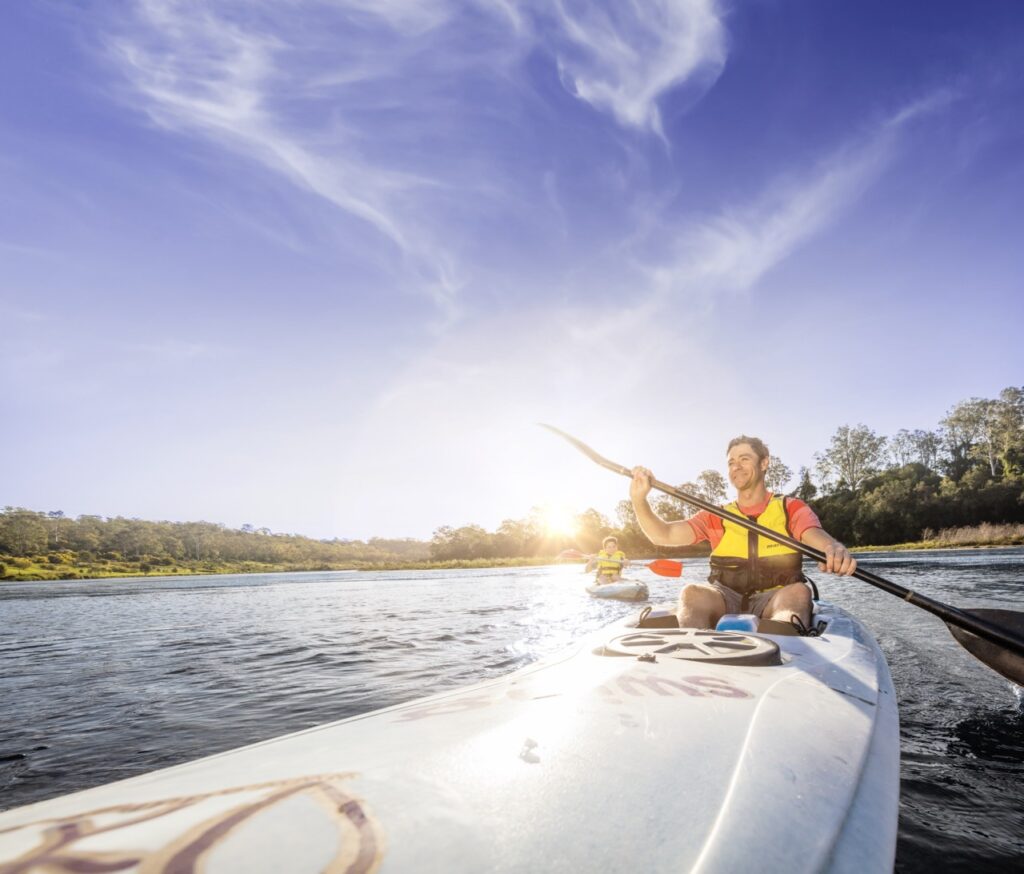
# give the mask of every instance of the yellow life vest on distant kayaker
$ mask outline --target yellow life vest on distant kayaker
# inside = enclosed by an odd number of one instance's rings
[[[743,595],[803,580],[801,554],[790,547],[748,530],[732,521],[727,516],[723,518],[724,535],[712,551],[710,580],[728,586]],[[748,519],[779,533],[791,537],[785,497],[772,496],[763,512],[757,517],[746,516],[735,501],[723,507],[728,513]]]
[[[609,553],[603,549],[597,553],[595,557],[597,561],[597,573],[598,577],[607,576],[613,576],[619,573],[623,567],[626,559],[624,552],[620,550],[613,553]]]

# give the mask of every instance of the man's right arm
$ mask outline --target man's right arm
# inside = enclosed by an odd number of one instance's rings
[[[630,498],[639,524],[643,532],[653,544],[660,546],[687,546],[696,542],[696,534],[692,526],[685,520],[667,522],[657,515],[649,505],[647,497],[651,489],[652,474],[647,468],[635,467],[632,471],[633,476],[630,486]]]

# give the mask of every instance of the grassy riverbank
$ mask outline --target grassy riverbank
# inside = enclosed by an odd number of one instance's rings
[[[351,570],[359,571],[430,570],[537,566],[555,564],[556,556],[428,561],[357,561],[335,564],[313,562],[269,563],[252,561],[236,562],[197,561],[156,564],[150,562],[113,559],[85,559],[70,551],[44,556],[15,557],[0,555],[0,581],[9,582],[225,574],[280,573]],[[852,547],[857,554],[876,552],[999,547],[1024,545],[1024,524],[995,525],[986,523],[978,526],[949,529],[933,533],[921,541],[893,545]]]
[[[431,561],[400,561],[356,562],[334,565],[311,562],[276,564],[256,562],[181,562],[170,565],[152,566],[145,562],[118,560],[103,560],[81,561],[74,559],[53,563],[47,556],[21,557],[0,556],[0,582],[18,582],[135,577],[156,577],[194,575],[216,575],[329,571],[366,571],[419,570],[537,566],[555,564],[556,560],[554,556],[522,558]]]
[[[936,533],[925,531],[925,537],[921,541],[884,546],[860,546],[852,548],[855,553],[870,552],[976,548],[988,548],[1012,546],[1024,544],[1024,524],[996,524],[984,523],[978,526],[962,527],[942,530]]]

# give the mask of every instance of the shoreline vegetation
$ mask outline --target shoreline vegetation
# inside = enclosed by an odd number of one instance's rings
[[[244,525],[239,530],[208,522],[171,522],[88,515],[69,518],[61,510],[42,512],[9,506],[0,511],[0,581],[18,581],[207,574],[512,567],[549,564],[566,548],[595,553],[606,535],[613,534],[628,557],[682,558],[708,554],[707,545],[682,549],[654,549],[642,531],[629,500],[617,504],[614,521],[592,507],[573,516],[536,506],[525,519],[506,519],[492,532],[474,524],[437,527],[431,539],[317,539]],[[1024,387],[1010,386],[993,399],[973,398],[955,404],[935,430],[902,430],[887,438],[862,425],[838,427],[827,450],[815,454],[815,477],[806,466],[795,474],[774,454],[764,478],[769,489],[780,496],[794,480],[799,484],[787,494],[810,503],[826,530],[857,554],[879,551],[991,547],[1024,544]],[[720,506],[727,500],[727,480],[720,472],[708,469],[680,486],[681,491]],[[666,522],[688,518],[697,508],[666,494],[653,498],[653,508]]]
[[[339,564],[308,562],[277,563],[253,561],[230,562],[216,561],[187,561],[155,567],[147,562],[110,558],[84,559],[72,552],[65,552],[57,564],[47,556],[29,556],[13,557],[0,554],[0,582],[31,582],[125,578],[153,578],[200,575],[224,575],[340,571],[400,571],[545,566],[561,563],[555,555],[501,558],[353,561]],[[878,552],[997,548],[1024,545],[1024,524],[985,524],[929,532],[929,537],[920,541],[887,545],[869,545],[852,548],[856,555]],[[708,555],[706,549],[673,550],[674,557],[695,557]],[[652,549],[643,560],[654,558],[657,551]]]

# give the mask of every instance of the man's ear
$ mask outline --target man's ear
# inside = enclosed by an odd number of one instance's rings
[[[766,472],[768,466],[770,462],[770,457],[767,457],[760,459],[760,468],[762,473]]]

